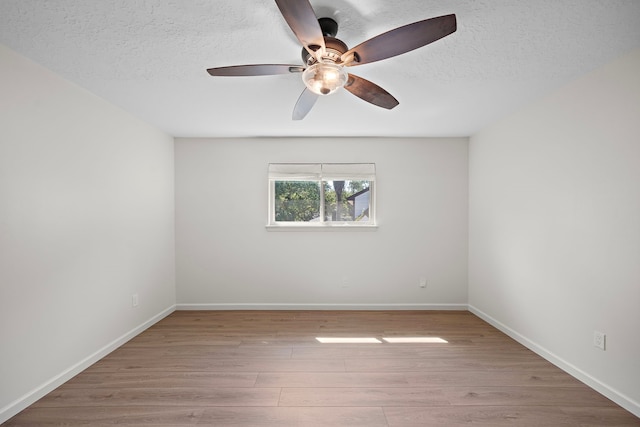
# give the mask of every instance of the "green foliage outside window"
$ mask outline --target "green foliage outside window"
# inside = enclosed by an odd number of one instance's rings
[[[312,181],[275,181],[275,221],[302,222],[307,222],[320,217],[320,187],[318,182]]]
[[[279,222],[307,222],[320,219],[321,201],[320,183],[316,181],[275,181],[275,220]],[[368,208],[363,212],[355,212],[355,200],[348,200],[351,196],[364,192],[369,189],[370,181],[345,180],[343,181],[323,181],[324,191],[324,221],[361,221],[368,213]]]
[[[362,181],[347,180],[343,181],[324,181],[325,193],[325,221],[357,221],[362,218],[361,212],[354,212],[353,201],[348,200],[351,196],[364,190],[369,188],[369,181]]]

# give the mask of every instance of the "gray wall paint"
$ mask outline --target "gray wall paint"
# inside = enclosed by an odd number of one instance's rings
[[[494,321],[499,322],[580,377],[616,399],[640,416],[640,201],[640,54],[639,50],[572,83],[540,101],[472,137],[470,144],[470,222],[469,303]],[[607,349],[603,352],[592,345],[594,329],[607,334]]]
[[[0,422],[66,371],[120,337],[175,304],[174,256],[173,139],[52,73],[0,46],[0,184]],[[133,310],[130,298],[133,293],[138,293],[140,305]]]
[[[278,304],[377,305],[409,304],[426,306],[434,304],[454,304],[464,307],[467,299],[467,169],[468,139],[310,139],[176,139],[176,211],[178,304],[256,304],[265,307]],[[377,211],[379,227],[378,231],[342,232],[312,231],[275,232],[267,230],[267,168],[269,162],[375,162],[377,170]],[[428,277],[427,289],[418,289],[419,276]],[[346,288],[341,284],[345,276],[348,283]]]

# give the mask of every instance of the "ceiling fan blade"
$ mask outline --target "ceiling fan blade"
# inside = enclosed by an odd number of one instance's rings
[[[308,0],[275,0],[277,5],[286,21],[302,45],[312,54],[319,46],[324,52],[325,46],[323,34],[320,25],[313,9]]]
[[[318,95],[305,88],[298,99],[293,111],[292,118],[294,120],[302,120],[308,113],[314,105],[319,97]]]
[[[303,67],[296,65],[274,64],[257,64],[255,65],[242,65],[219,67],[207,69],[207,72],[212,76],[251,76],[272,75],[293,73],[305,71]]]
[[[457,26],[455,14],[451,14],[421,21],[397,28],[374,37],[345,52],[342,56],[342,61],[347,61],[346,65],[353,66],[374,62],[402,54],[434,42],[456,31]]]
[[[387,109],[391,109],[398,105],[399,103],[391,94],[377,85],[365,79],[349,73],[347,82],[344,87],[347,90],[356,96],[374,105]]]

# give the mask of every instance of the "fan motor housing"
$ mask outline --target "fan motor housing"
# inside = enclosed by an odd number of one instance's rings
[[[338,24],[334,19],[325,17],[317,19],[324,37],[326,52],[325,59],[328,59],[334,62],[338,62],[340,56],[348,50],[347,45],[343,42],[335,37],[338,31]],[[316,58],[311,57],[310,53],[303,47],[301,55],[304,64],[311,65],[317,61]],[[310,46],[311,50],[316,51],[320,46]]]
[[[335,37],[325,36],[324,38],[326,50],[326,54],[324,58],[331,60],[334,62],[338,62],[340,58],[344,53],[348,51],[347,45],[343,42]],[[317,62],[316,58],[312,57],[308,51],[304,47],[301,54],[303,62],[308,65],[312,65],[313,63]],[[311,46],[312,50],[317,50],[320,46]]]

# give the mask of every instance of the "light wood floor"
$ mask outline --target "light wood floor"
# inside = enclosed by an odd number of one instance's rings
[[[241,311],[207,312],[177,311],[8,421],[5,426],[99,425],[322,426],[537,426],[640,426],[640,420],[468,312],[354,311]],[[449,343],[321,344],[315,337],[440,337]]]

